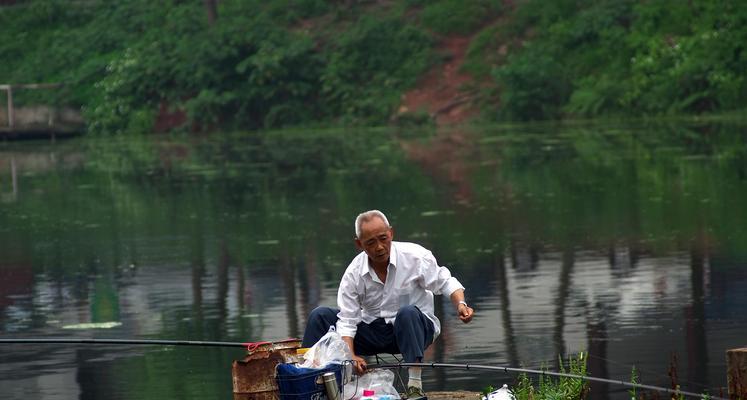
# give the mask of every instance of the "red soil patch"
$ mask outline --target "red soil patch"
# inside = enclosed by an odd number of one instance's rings
[[[477,111],[471,104],[471,96],[464,91],[463,85],[473,79],[470,75],[459,71],[466,56],[466,51],[472,37],[451,36],[444,38],[439,47],[440,51],[451,56],[445,63],[435,66],[422,77],[416,88],[411,90],[404,95],[398,113],[400,114],[423,111],[427,112],[439,125],[460,123],[475,115]]]
[[[186,124],[188,120],[186,112],[181,109],[172,110],[170,104],[167,100],[161,100],[153,128],[154,132],[159,133],[164,133],[182,126]]]

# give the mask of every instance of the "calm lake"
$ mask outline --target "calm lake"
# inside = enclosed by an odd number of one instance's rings
[[[428,352],[427,360],[556,369],[560,357],[587,351],[590,375],[628,381],[634,366],[642,383],[670,387],[670,366],[676,366],[677,382],[686,390],[716,394],[726,385],[725,350],[747,344],[747,122],[703,121],[504,126],[416,131],[404,128],[269,132],[199,136],[143,136],[0,143],[0,339],[41,337],[206,340],[241,342],[301,337],[308,312],[318,305],[334,305],[338,280],[354,254],[353,219],[362,210],[377,208],[387,213],[396,230],[395,239],[423,244],[462,281],[477,317],[467,326],[457,320],[448,299],[436,298],[444,332]],[[231,360],[243,358],[243,349],[28,344],[0,346],[0,399],[231,399]],[[456,370],[424,370],[426,390],[471,389],[513,382],[517,375]],[[624,386],[593,386],[592,399],[629,399]]]

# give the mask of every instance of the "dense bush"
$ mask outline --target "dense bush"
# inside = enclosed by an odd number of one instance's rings
[[[440,34],[468,34],[473,32],[483,24],[500,13],[502,1],[497,0],[474,0],[465,2],[461,0],[438,0],[436,1],[424,1],[421,15],[421,19],[424,26]]]
[[[744,77],[747,66],[745,51],[747,44],[747,8],[737,1],[721,0],[710,2],[674,2],[659,0],[646,2],[620,1],[565,1],[549,2],[530,0],[519,4],[513,15],[511,29],[514,34],[526,38],[526,42],[507,57],[506,63],[494,69],[493,74],[501,90],[500,111],[495,115],[518,119],[544,119],[570,115],[593,116],[616,114],[644,115],[709,112],[745,108],[747,85]]]
[[[421,31],[415,27],[406,25],[398,18],[380,19],[369,17],[363,17],[329,50],[328,59],[321,77],[323,99],[330,113],[370,123],[379,123],[387,120],[398,103],[400,96],[404,89],[414,84],[417,77],[428,66],[430,50],[430,39]]]
[[[502,82],[501,112],[505,118],[512,119],[543,119],[560,117],[560,111],[557,104],[563,104],[568,98],[570,90],[570,83],[567,77],[567,73],[554,57],[552,49],[541,45],[530,45],[514,58],[509,58],[507,65],[496,72],[497,81]]]
[[[230,128],[247,129],[339,121],[372,124],[386,123],[401,94],[429,64],[430,38],[415,25],[408,25],[400,15],[368,16],[365,10],[353,12],[332,24],[327,23],[336,14],[334,9],[345,5],[313,0],[252,1],[226,0],[220,2],[216,24],[210,26],[202,2],[151,2],[143,0],[129,0],[112,3],[101,0],[74,4],[56,0],[35,0],[11,7],[0,7],[0,34],[19,40],[0,43],[0,56],[11,61],[0,67],[0,82],[65,82],[69,90],[64,94],[66,102],[83,107],[92,132],[147,131],[151,128],[160,109],[183,114],[188,118],[184,127],[191,129]]]
[[[132,130],[134,122],[141,129],[145,128],[134,115],[153,120],[153,112],[163,102],[172,110],[183,110],[186,114],[191,128],[230,127],[250,128],[273,127],[312,120],[319,107],[315,97],[320,87],[318,77],[321,71],[321,59],[311,38],[303,33],[296,33],[276,24],[269,13],[252,14],[240,7],[232,9],[225,5],[230,12],[214,27],[208,27],[200,9],[195,7],[172,8],[163,23],[177,35],[165,35],[155,30],[151,39],[135,41],[108,65],[107,72],[96,85],[101,89],[104,97],[89,113],[93,128],[101,131]]]

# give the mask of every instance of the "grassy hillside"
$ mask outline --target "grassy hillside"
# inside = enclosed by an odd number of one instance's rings
[[[487,119],[546,119],[582,116],[696,113],[745,109],[747,102],[747,52],[747,8],[738,1],[685,2],[657,1],[525,0],[506,5],[497,0],[356,0],[222,0],[217,3],[217,17],[211,24],[205,1],[90,0],[73,2],[58,0],[17,0],[14,5],[0,7],[0,83],[65,82],[65,89],[51,93],[19,93],[19,102],[52,101],[81,106],[93,132],[149,131],[157,124],[188,129],[255,129],[292,125],[387,124],[405,92],[417,86],[418,78],[449,55],[439,51],[438,43],[447,35],[467,35],[472,39],[464,67],[481,91],[475,102]]]

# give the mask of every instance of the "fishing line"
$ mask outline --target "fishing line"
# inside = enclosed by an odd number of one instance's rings
[[[506,373],[513,372],[547,376],[562,377],[620,385],[632,388],[651,390],[665,392],[672,394],[698,398],[702,398],[704,394],[644,384],[580,375],[558,372],[536,370],[532,369],[472,364],[432,363],[413,363],[401,362],[394,364],[375,364],[366,366],[370,369],[380,368],[385,369],[396,369],[406,367],[454,368],[457,369],[499,371]],[[710,400],[729,400],[725,398],[708,395]]]

